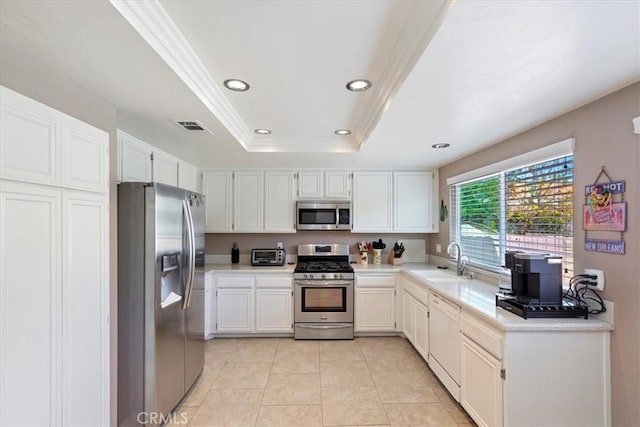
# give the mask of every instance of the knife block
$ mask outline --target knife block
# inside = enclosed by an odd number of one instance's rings
[[[396,258],[394,257],[394,253],[392,250],[389,254],[388,262],[392,265],[401,265],[402,263],[402,257],[398,258]]]

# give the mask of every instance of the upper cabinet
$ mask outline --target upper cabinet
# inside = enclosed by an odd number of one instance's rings
[[[222,170],[203,171],[203,191],[206,203],[206,213],[205,232],[277,232],[282,233],[295,232],[294,216],[295,212],[295,175],[293,171],[276,171],[244,170],[232,171]]]
[[[331,171],[309,170],[297,172],[298,182],[297,199],[332,199],[336,200],[345,199],[350,199],[351,195],[351,173],[348,171]]]
[[[118,129],[118,163],[117,178],[118,182],[136,181],[141,182],[157,182],[182,188],[192,191],[198,191],[198,177],[197,168],[122,131]]]
[[[353,214],[352,231],[357,232],[391,232],[393,225],[392,219],[393,205],[393,173],[390,171],[357,171],[353,173],[353,201],[352,206]]]
[[[124,132],[118,130],[118,182],[128,182],[132,181],[139,182],[152,182],[152,166],[153,148],[142,141]]]
[[[436,175],[430,171],[395,171],[394,176],[394,216],[393,227],[394,231],[415,233],[422,232],[438,232],[438,219],[435,214],[437,187]]]
[[[9,179],[103,193],[108,190],[108,134],[105,132],[40,103],[34,101],[4,87],[0,87],[0,163],[1,177]]]
[[[264,175],[265,182],[264,205],[264,225],[265,231],[276,232],[295,232],[295,220],[294,185],[295,183],[293,171],[267,171]]]
[[[199,192],[198,183],[198,171],[196,167],[179,159],[178,166],[178,187],[183,188],[187,190],[195,192]]]

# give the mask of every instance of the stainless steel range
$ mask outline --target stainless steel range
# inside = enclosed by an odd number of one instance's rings
[[[294,273],[294,305],[295,309],[294,320],[295,324],[294,335],[295,339],[353,339],[354,331],[354,313],[353,309],[354,293],[354,274],[353,269],[349,263],[349,244],[304,244],[298,246],[298,261]]]

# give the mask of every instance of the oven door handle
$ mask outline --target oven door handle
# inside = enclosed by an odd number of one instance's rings
[[[353,327],[353,324],[342,324],[320,325],[306,325],[298,323],[297,322],[296,327],[306,329],[332,329],[345,328],[349,328]]]
[[[297,280],[294,282],[297,286],[316,287],[343,287],[353,285],[353,281],[328,280]]]

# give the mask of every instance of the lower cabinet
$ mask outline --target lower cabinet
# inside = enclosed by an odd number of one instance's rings
[[[205,273],[205,314],[204,337],[206,339],[212,338],[216,328],[216,306],[215,283],[215,276],[211,273]]]
[[[501,426],[503,417],[503,387],[501,375],[502,362],[483,349],[463,334],[461,349],[461,397],[460,402],[462,406],[471,416],[479,426]]]
[[[429,323],[429,314],[427,306],[416,300],[413,300],[412,310],[413,312],[413,331],[414,333],[412,342],[415,348],[422,356],[426,360],[428,359],[429,347],[429,331],[428,327]]]
[[[397,330],[396,307],[396,283],[398,274],[393,272],[379,272],[377,273],[360,273],[356,274],[355,284],[354,309],[354,330],[357,332],[394,332]]]
[[[272,333],[291,333],[293,329],[293,308],[292,275],[265,274],[257,275],[242,274],[234,275],[221,275],[211,274],[216,288],[214,293],[215,303],[211,307],[215,306],[217,315],[212,333],[221,334]],[[211,315],[207,314],[205,318],[210,319]]]
[[[414,299],[407,291],[403,289],[401,298],[402,300],[402,331],[405,336],[410,342],[414,343],[414,311],[413,309]]]
[[[253,332],[254,306],[253,296],[254,290],[250,288],[218,288],[216,292],[217,300],[217,332],[235,332],[240,333],[249,332]]]
[[[292,293],[291,289],[256,289],[256,332],[282,332],[287,333],[292,331]]]

